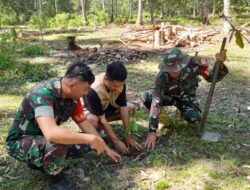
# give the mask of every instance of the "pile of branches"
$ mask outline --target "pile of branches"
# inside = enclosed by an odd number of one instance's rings
[[[74,51],[57,51],[51,52],[50,56],[52,57],[67,58],[71,59],[74,58],[78,58],[83,60],[88,64],[95,64],[99,65],[111,63],[109,62],[113,61],[121,61],[126,63],[138,61],[143,60],[150,58],[155,55],[155,53],[151,51],[141,50],[130,49],[120,48],[100,49],[96,50],[96,48],[83,48],[85,49]]]

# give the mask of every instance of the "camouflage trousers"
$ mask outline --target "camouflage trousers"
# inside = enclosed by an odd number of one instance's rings
[[[190,99],[186,99],[184,100],[177,98],[176,98],[169,96],[165,96],[161,97],[161,105],[159,106],[176,106],[179,110],[181,113],[181,117],[190,123],[199,123],[201,120],[201,110],[198,105],[197,103]],[[153,90],[147,90],[141,94],[141,99],[145,107],[150,110],[153,94]]]
[[[62,169],[66,166],[65,159],[69,157],[76,158],[81,157],[91,150],[90,146],[86,145],[69,145],[55,144],[48,141],[43,136],[39,136],[27,135],[22,138],[14,141],[7,141],[7,148],[9,155],[20,161],[30,164],[35,167],[40,169],[50,175],[56,175],[61,172]]]

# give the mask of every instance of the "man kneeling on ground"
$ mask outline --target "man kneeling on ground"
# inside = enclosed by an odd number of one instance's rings
[[[104,152],[115,161],[121,161],[121,156],[109,148],[102,139],[97,131],[89,122],[84,115],[82,106],[80,101],[80,97],[84,96],[95,79],[89,67],[79,61],[69,66],[64,77],[55,79],[50,81],[41,82],[29,90],[17,112],[16,116],[7,138],[7,148],[9,155],[20,161],[26,162],[28,166],[34,169],[38,169],[50,175],[51,180],[49,184],[52,189],[58,189],[62,190],[77,189],[73,183],[65,178],[62,171],[65,166],[65,159],[68,157],[78,157],[82,156],[92,148],[96,150],[97,154]],[[76,122],[79,127],[84,133],[73,132],[65,128],[59,127],[60,124],[68,120],[70,117]]]
[[[134,104],[127,103],[126,94],[126,88],[125,81],[127,77],[127,71],[124,65],[120,62],[113,62],[108,65],[107,64],[106,73],[102,73],[96,76],[95,82],[91,85],[91,89],[89,90],[87,94],[84,98],[84,105],[88,111],[87,118],[91,123],[91,124],[97,128],[102,128],[114,144],[117,149],[122,153],[125,154],[129,153],[129,146],[131,146],[138,150],[142,149],[141,148],[140,144],[133,138],[131,134],[126,138],[128,147],[118,138],[110,126],[109,122],[121,119],[123,123],[124,129],[128,127],[130,119],[129,115],[129,111],[135,108]]]
[[[198,125],[201,120],[201,110],[196,99],[196,90],[200,81],[199,76],[202,76],[207,82],[211,82],[214,74],[214,68],[215,64],[208,64],[205,58],[195,57],[191,57],[183,52],[179,49],[175,48],[171,48],[164,56],[162,61],[159,65],[159,72],[156,77],[155,82],[154,88],[143,93],[141,98],[144,104],[150,111],[149,127],[149,131],[148,136],[145,142],[145,146],[148,148],[154,148],[156,141],[156,131],[158,127],[160,114],[160,109],[164,106],[176,106],[180,110],[182,118],[192,125]],[[216,60],[220,65],[217,82],[223,79],[227,75],[228,71],[227,67],[223,63],[226,58],[226,50],[221,53],[221,56],[218,52],[216,55]]]

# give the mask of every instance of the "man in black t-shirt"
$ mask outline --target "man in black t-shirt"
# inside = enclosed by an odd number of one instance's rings
[[[102,73],[96,76],[96,80],[91,86],[87,94],[84,98],[84,107],[88,110],[87,119],[97,128],[102,128],[114,144],[117,149],[122,153],[125,154],[129,153],[129,145],[140,151],[141,147],[138,142],[137,143],[130,133],[126,138],[128,147],[118,138],[112,129],[109,124],[109,121],[122,120],[124,128],[127,128],[130,120],[129,115],[129,110],[136,108],[133,104],[127,103],[126,94],[126,88],[125,81],[127,77],[127,71],[124,65],[120,62],[113,62],[107,66],[106,73]]]

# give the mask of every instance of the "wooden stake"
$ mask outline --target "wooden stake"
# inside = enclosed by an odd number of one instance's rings
[[[205,126],[209,110],[212,99],[212,98],[214,91],[216,83],[217,78],[218,76],[219,70],[221,63],[220,63],[216,61],[215,65],[214,76],[213,74],[212,84],[211,84],[209,92],[207,98],[205,106],[201,120],[199,131],[199,136],[201,137],[203,134],[205,130]],[[220,54],[222,54],[222,53],[225,48],[225,46],[227,38],[225,37],[224,37],[221,45]]]

